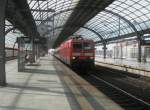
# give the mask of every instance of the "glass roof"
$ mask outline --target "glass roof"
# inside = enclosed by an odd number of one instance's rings
[[[82,28],[75,33],[76,34],[80,33],[80,36],[81,34],[83,38],[92,39],[95,41],[95,42],[100,40],[100,38],[94,33],[89,30]]]
[[[6,47],[12,48],[13,47],[15,42],[16,42],[17,37],[20,37],[18,35],[11,32],[7,34],[5,38],[5,47],[8,48]],[[16,48],[18,48],[16,44],[15,47]]]
[[[137,30],[144,34],[145,30],[150,28],[150,0],[116,0],[110,5],[105,9],[114,12],[112,13],[110,13],[106,11],[103,11],[98,14],[87,23],[84,26],[92,29],[99,33],[104,39],[114,38],[122,35],[126,35],[130,33],[134,33],[135,32],[131,26],[130,27],[129,23],[119,17],[120,16],[124,18],[134,25]],[[75,33],[78,34],[86,36],[89,36],[89,31],[86,31],[81,28]],[[119,16],[116,16],[114,13],[117,13]],[[93,36],[92,39],[96,37],[94,36]]]
[[[111,4],[103,11],[99,13],[93,18],[84,25],[84,27],[90,28],[98,33],[102,36],[104,40],[110,40],[108,39],[114,40],[111,38],[119,38],[119,36],[121,36],[125,37],[125,35],[127,35],[131,33],[135,33],[135,31],[132,26],[128,23],[130,22],[141,34],[146,34],[150,33],[149,30],[150,28],[150,0],[116,0]],[[33,16],[35,20],[37,27],[38,27],[42,24],[43,24],[47,27],[48,31],[48,32],[45,36],[52,38],[50,39],[56,38],[62,30],[63,27],[70,16],[73,10],[76,6],[78,4],[79,0],[27,0]],[[83,35],[83,37],[92,39],[96,42],[97,41],[101,41],[101,39],[93,32],[87,29],[81,27],[75,34]],[[18,36],[19,35],[15,35],[13,30],[11,33],[6,36],[6,42],[8,46],[14,43],[16,39],[16,37],[11,37],[13,33],[14,35],[13,36]],[[6,31],[11,28],[12,28],[11,24],[8,22],[6,22],[7,26],[6,27]],[[113,13],[111,13],[107,11],[111,11]]]
[[[70,9],[74,8],[78,3],[79,0],[44,0],[46,1],[40,0],[42,1],[34,0],[28,0],[29,5],[35,20],[36,20],[36,25],[38,26],[44,22],[42,20],[45,20],[44,24],[47,26],[48,26],[49,30],[52,30],[52,27],[57,28],[55,27],[63,26],[65,24],[69,17],[72,12],[72,10],[68,11],[67,10]],[[55,35],[59,35],[60,31],[60,28],[59,30],[55,32]],[[62,11],[66,11],[65,10],[67,11],[66,12],[62,12]],[[55,15],[54,17],[52,16]],[[40,11],[41,9],[41,13]],[[50,18],[52,19],[49,19]],[[49,20],[51,21],[48,21]],[[49,34],[50,36],[50,33]]]
[[[6,34],[5,39],[5,47],[8,48],[13,48],[14,45],[16,41],[17,37],[21,37],[22,34],[21,33],[19,30],[15,29],[14,29],[11,28],[13,28],[12,24],[6,20],[5,23],[6,24],[5,28],[5,32],[9,31],[8,30],[10,30],[10,31],[7,33]],[[16,43],[15,48],[19,48],[18,47]],[[13,30],[11,30],[10,29],[11,29]],[[20,35],[20,34],[21,34],[21,35]]]

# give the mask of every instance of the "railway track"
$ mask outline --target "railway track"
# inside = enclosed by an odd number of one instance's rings
[[[124,74],[118,71],[114,71],[114,74],[109,71],[111,70],[104,68],[106,69],[100,69],[100,70],[96,68],[96,69],[83,75],[83,73],[77,70],[76,73],[78,74],[87,81],[110,98],[126,110],[150,110],[150,101],[146,101],[141,98],[137,97],[137,95],[135,95],[138,89],[135,89],[134,91],[134,87],[132,93],[123,89],[124,86],[130,90],[131,88],[132,90],[132,85],[128,84],[125,84],[126,80],[123,82],[116,82],[118,81],[113,79],[116,79],[114,78],[123,80],[129,77],[130,78],[131,76],[131,80],[135,78],[135,79],[140,77],[138,77],[130,74]],[[123,87],[120,87],[121,85]],[[108,73],[110,74],[105,74]],[[116,84],[119,83],[118,85]],[[119,84],[120,86],[118,86]]]
[[[103,79],[106,80],[112,84],[116,85],[117,87],[121,88],[126,91],[127,91],[132,94],[133,94],[137,97],[138,97],[143,100],[149,103],[150,103],[150,78],[134,74],[120,71],[106,68],[100,68],[97,75]]]
[[[116,102],[121,106],[127,110],[150,110],[150,104],[148,102],[144,101],[129,93],[110,83],[93,74],[88,74],[88,76],[84,76],[84,78],[92,84],[101,91],[109,97]]]
[[[93,85],[109,97],[121,106],[127,110],[150,110],[150,103],[140,98],[135,95],[132,94],[133,92],[137,92],[136,89],[132,91],[132,93],[126,91],[117,85],[123,86],[122,87],[126,86],[129,90],[133,88],[132,87],[131,85],[124,84],[123,82],[119,82],[115,81],[115,77],[116,77],[123,80],[127,77],[138,78],[129,74],[129,76],[124,74],[120,73],[113,75],[112,73],[108,73],[110,72],[109,70],[101,71],[96,70],[91,72],[90,72],[85,75],[82,76],[82,77]],[[119,83],[121,84],[116,84]]]
[[[127,91],[126,91],[112,83],[100,77],[100,76],[103,73],[98,73],[99,75],[98,75],[94,73],[95,71],[90,72],[85,74],[87,75],[84,75],[79,72],[76,73],[78,74],[95,87],[102,92],[107,96],[110,98],[126,110],[150,110],[150,103],[139,98]],[[125,77],[125,75],[123,74],[119,74],[123,76],[120,77]],[[128,87],[129,90],[131,88],[129,84]],[[123,85],[123,84],[122,82],[122,86],[125,86],[127,85]],[[107,75],[110,77],[112,76]],[[97,71],[96,69],[96,71],[96,73]]]

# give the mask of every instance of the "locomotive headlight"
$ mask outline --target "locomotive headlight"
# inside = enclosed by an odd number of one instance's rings
[[[72,57],[72,59],[76,59],[76,57]]]
[[[90,57],[90,59],[94,59],[94,57]]]

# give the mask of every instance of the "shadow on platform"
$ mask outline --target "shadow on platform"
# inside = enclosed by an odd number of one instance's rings
[[[58,73],[54,70],[50,70],[36,69],[28,69],[26,68],[23,72],[37,74],[41,74],[52,75],[56,75]]]

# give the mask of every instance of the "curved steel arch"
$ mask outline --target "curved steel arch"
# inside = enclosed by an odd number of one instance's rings
[[[141,40],[141,38],[135,26],[127,19],[117,13],[114,12],[106,9],[105,8],[104,12],[110,13],[120,18],[126,22],[129,26],[132,26],[130,27],[134,30],[136,34],[138,39]]]
[[[39,4],[43,6],[40,6],[44,8],[41,8],[45,10],[47,7],[48,6],[53,5],[51,4],[55,4],[55,2],[53,3],[50,2],[52,1],[47,1],[47,3],[45,3]],[[70,2],[69,1],[65,1],[66,2],[65,5],[66,7],[67,5],[66,9],[70,8],[68,6],[69,3],[70,5]],[[37,13],[33,14],[37,16],[34,17],[37,18],[41,16]],[[59,3],[56,4],[59,5],[64,4],[61,2]],[[39,6],[38,5],[34,8],[38,9]],[[51,7],[51,8],[55,8],[55,5]],[[73,4],[77,2],[72,2]],[[46,15],[41,15],[43,16],[47,15],[45,14]],[[35,3],[36,4],[39,2]],[[32,6],[32,8],[33,8],[33,7]],[[61,10],[61,9],[60,8],[60,10]],[[58,9],[58,11],[59,11],[59,10]]]
[[[17,28],[15,27],[11,27],[13,28],[9,28],[9,29],[5,31],[5,36],[10,32],[15,29]],[[13,52],[12,53],[14,57],[14,53],[15,49],[14,49],[17,42],[14,42],[13,47]]]
[[[5,36],[11,31],[17,28],[15,27],[13,27],[5,31]]]
[[[139,44],[138,42],[139,52],[139,59],[138,57],[140,63],[141,61],[141,41],[142,43],[141,35],[139,34],[142,34],[138,32],[136,28],[130,21],[119,14],[109,10],[105,9],[104,12],[109,13],[118,17],[124,21],[130,26],[131,26],[131,28],[135,31]],[[63,10],[59,12],[54,14],[45,20],[51,19],[51,17],[55,16],[60,14],[74,9],[75,8],[68,8],[70,9]],[[107,41],[106,38],[105,41]],[[92,8],[93,8],[93,7],[92,6]],[[98,32],[98,34],[99,34],[99,33]],[[101,35],[101,37],[102,37],[102,36]]]
[[[105,42],[106,43],[105,39],[100,35],[101,34],[92,29],[84,26],[82,27],[80,27],[86,29],[94,33],[100,38],[104,45]]]
[[[56,16],[63,13],[73,10],[75,8],[68,8],[70,9],[66,9],[53,14],[49,17],[46,19],[42,21],[44,22],[40,22],[42,23],[40,24],[45,23],[45,21],[50,20],[55,16]]]
[[[106,43],[105,40],[106,39],[102,39],[104,38],[100,35],[101,34],[92,29],[84,26],[82,27],[80,27],[86,29],[92,32],[98,36],[101,40],[103,43],[104,45]],[[47,32],[52,32],[54,30],[61,28],[63,28],[64,24],[63,26],[56,27],[53,29]],[[68,28],[70,27],[69,25]],[[78,26],[73,26],[76,27]]]
[[[140,34],[140,32],[139,34],[136,28],[129,20],[118,14],[112,11],[108,10],[105,9],[104,11],[108,13],[110,13],[116,16],[117,16],[129,24],[135,32],[138,40],[138,61],[141,62],[141,44],[142,40]]]
[[[139,42],[139,62],[141,58],[141,54],[140,56],[141,52],[141,45],[140,47],[141,43],[141,40],[142,42],[140,34],[137,30],[135,26],[127,19],[117,13],[114,12],[106,9],[105,8],[104,12],[109,13],[118,17],[124,21],[130,26],[131,26],[131,28],[135,31],[137,38]],[[60,14],[74,9],[75,8],[68,8],[70,9],[63,10],[54,14],[45,20],[47,20],[52,18],[52,17]],[[105,44],[107,42],[106,38],[105,40]],[[96,32],[96,33],[100,34],[97,32]],[[101,38],[103,38],[102,35]],[[104,43],[103,40],[102,42]]]
[[[114,15],[120,18],[124,21],[130,26],[131,26],[131,27],[135,32],[139,40],[141,40],[141,38],[135,26],[127,19],[123,17],[117,13],[114,12],[106,9],[103,11]],[[75,8],[68,8],[70,9],[63,10],[54,14],[46,19],[46,20],[50,19],[54,16],[56,16],[62,13],[73,10]],[[44,23],[44,19],[43,22],[40,23]]]

